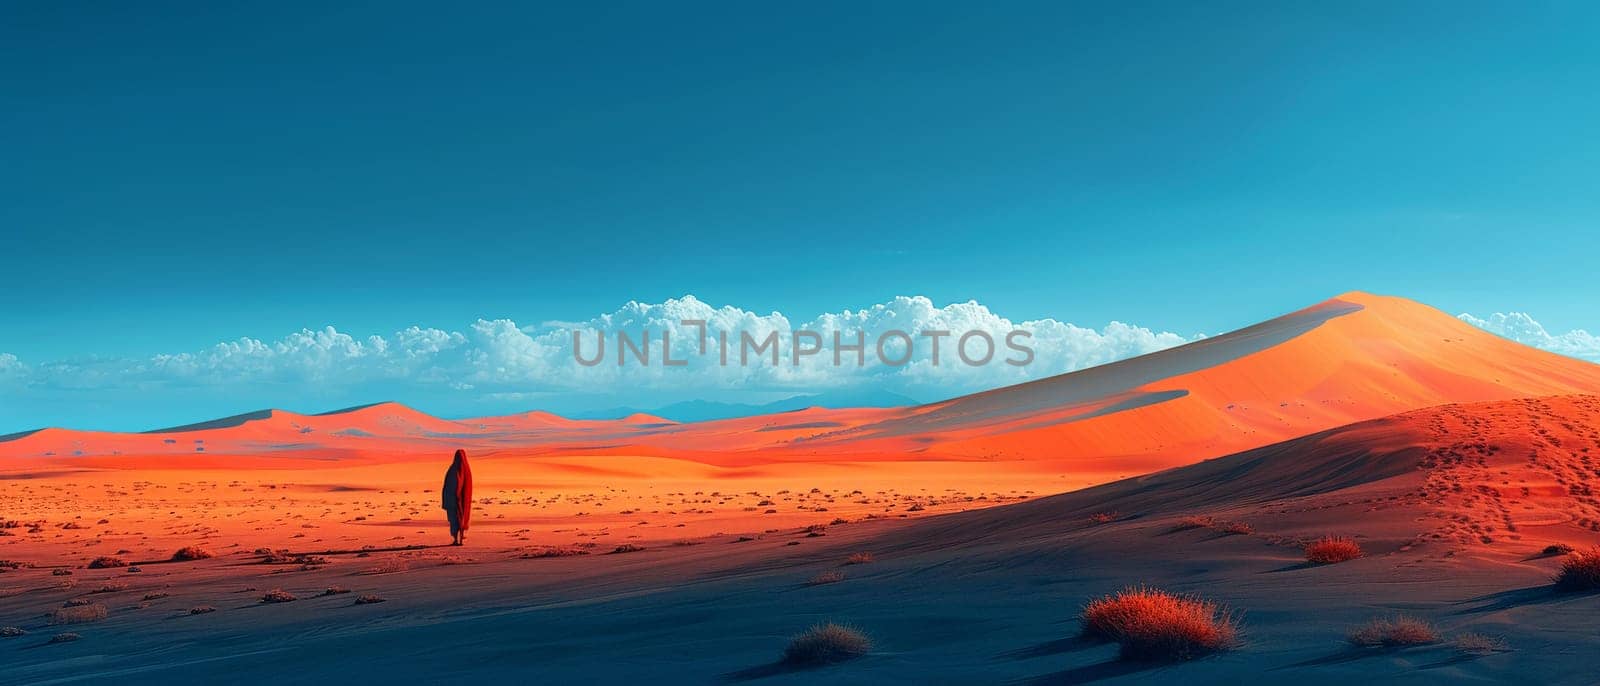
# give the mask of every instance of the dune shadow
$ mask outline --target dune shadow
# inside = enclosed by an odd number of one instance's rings
[[[721,675],[721,680],[727,682],[741,682],[750,681],[817,668],[825,665],[814,666],[797,664],[779,660],[780,661],[730,672]]]
[[[1054,640],[1019,649],[1001,653],[997,658],[1016,660],[1024,660],[1082,650],[1106,644],[1102,641],[1082,636],[1074,636],[1067,638]]]
[[[1416,669],[1436,669],[1454,666],[1468,662],[1473,661],[1485,656],[1485,654],[1458,654],[1451,657],[1441,660],[1429,663],[1418,665]]]
[[[1460,610],[1457,614],[1474,614],[1515,608],[1525,606],[1546,604],[1563,600],[1593,595],[1593,592],[1573,592],[1561,591],[1552,584],[1510,590],[1488,594],[1465,600],[1459,604],[1479,603],[1478,605]]]
[[[289,555],[319,555],[323,556],[334,555],[345,555],[366,553],[397,552],[433,549],[438,548],[465,547],[443,543],[438,544],[414,544],[376,548],[346,549],[337,549],[299,553],[290,552]]]
[[[1121,660],[1112,660],[1069,669],[1012,682],[1021,686],[1052,686],[1087,683],[1127,676],[1165,666],[1159,663],[1138,662]]]
[[[1298,667],[1326,666],[1347,663],[1374,657],[1391,656],[1411,649],[1411,647],[1373,647],[1348,646],[1338,651],[1327,655],[1275,668],[1277,670]]]

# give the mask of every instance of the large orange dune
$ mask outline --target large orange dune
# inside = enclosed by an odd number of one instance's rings
[[[1529,348],[1476,329],[1438,310],[1405,299],[1353,292],[1245,329],[1137,358],[909,409],[823,409],[684,424],[642,414],[611,421],[573,420],[542,412],[457,420],[440,419],[392,402],[311,416],[271,410],[141,434],[94,432],[54,428],[0,438],[0,469],[37,469],[40,465],[155,468],[237,464],[295,466],[310,461],[396,462],[435,456],[456,447],[506,456],[652,456],[737,468],[784,462],[978,461],[1011,463],[1000,469],[1065,475],[1065,485],[1077,486],[1182,465],[1356,422],[1433,405],[1600,391],[1600,366]]]
[[[333,678],[470,683],[533,671],[561,683],[633,683],[650,678],[697,683],[767,677],[782,638],[822,619],[858,622],[888,649],[832,674],[842,682],[1059,683],[1168,677],[1128,670],[1075,639],[1072,616],[1088,598],[1137,582],[1200,593],[1246,612],[1247,644],[1236,653],[1181,666],[1186,683],[1240,683],[1270,673],[1283,682],[1340,683],[1376,678],[1493,682],[1588,683],[1591,666],[1535,655],[1592,653],[1594,595],[1552,595],[1548,575],[1563,561],[1545,545],[1589,546],[1600,529],[1600,500],[1591,495],[1600,457],[1600,367],[1514,344],[1405,299],[1352,293],[1239,331],[1139,358],[928,405],[886,409],[821,409],[683,425],[645,414],[612,421],[573,420],[542,412],[448,421],[391,402],[312,416],[271,410],[135,435],[52,428],[0,438],[0,627],[22,630],[6,674],[24,682],[325,681]],[[1398,610],[1425,614],[1447,631],[1502,635],[1514,651],[1463,661],[1441,647],[1352,655],[1341,637],[1347,626]],[[476,500],[467,546],[451,548],[438,498],[443,472],[454,447],[472,452]],[[1327,566],[1306,564],[1301,546],[1328,533],[1354,538],[1367,556]],[[98,608],[67,647],[47,642],[79,607]],[[262,602],[275,587],[300,598],[288,604]]]

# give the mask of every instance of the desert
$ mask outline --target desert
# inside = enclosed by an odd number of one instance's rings
[[[562,682],[1053,683],[1129,680],[1344,682],[1352,678],[1587,683],[1581,664],[1542,657],[1592,649],[1593,583],[1582,580],[1600,531],[1600,504],[1588,485],[1600,472],[1600,367],[1515,345],[1406,299],[1351,293],[1249,328],[1151,355],[921,407],[821,409],[686,424],[640,415],[618,420],[571,420],[541,412],[446,421],[392,402],[313,416],[273,410],[137,435],[48,428],[0,440],[0,625],[7,627],[5,680],[18,683],[225,681],[320,683],[340,673],[364,682],[422,679],[439,684],[522,677]],[[476,488],[467,545],[448,546],[437,482],[455,447],[471,454]],[[1098,617],[1171,612],[1198,627],[1174,639]]]

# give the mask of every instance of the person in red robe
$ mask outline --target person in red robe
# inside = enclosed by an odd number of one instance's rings
[[[472,498],[472,475],[465,451],[458,449],[454,455],[454,459],[446,474],[442,490],[442,506],[446,511],[453,539],[452,545],[459,546],[464,544],[465,534],[469,527]]]

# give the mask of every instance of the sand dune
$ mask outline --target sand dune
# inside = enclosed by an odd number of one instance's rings
[[[1589,486],[1600,473],[1600,367],[1526,348],[1406,300],[1353,293],[1237,332],[1122,362],[913,408],[809,409],[689,424],[639,414],[620,420],[573,420],[542,412],[446,421],[392,402],[309,416],[274,409],[136,435],[49,428],[0,438],[0,625],[26,628],[1,675],[25,683],[201,681],[311,683],[340,679],[465,683],[532,672],[554,682],[1058,683],[1171,677],[1114,660],[1114,650],[1076,640],[1074,615],[1088,597],[1137,582],[1206,595],[1244,612],[1246,641],[1239,651],[1180,667],[1185,683],[1233,683],[1252,679],[1335,684],[1374,678],[1588,683],[1575,661],[1527,659],[1542,651],[1592,652],[1596,596],[1551,594],[1549,544],[1590,545],[1600,531],[1600,506]],[[1503,638],[1514,652],[1463,657],[1442,646],[1376,653],[1351,652],[1339,638],[1350,624],[1397,610],[1426,616],[1447,632],[1484,631]],[[786,636],[822,619],[857,622],[882,648],[849,666],[799,672],[773,663]],[[472,451],[478,494],[469,546],[448,549],[437,494],[447,456],[458,445]],[[1305,564],[1300,546],[1326,534],[1354,537],[1367,557],[1326,567]],[[98,604],[73,644],[47,644],[52,612]],[[171,561],[187,545],[215,554],[210,559]],[[359,606],[329,585],[385,599]],[[300,598],[284,604],[259,602],[274,587]],[[97,557],[118,557],[133,567],[92,568]],[[873,553],[870,564],[843,564],[855,552]]]
[[[1540,656],[1586,654],[1600,643],[1589,630],[1600,596],[1556,592],[1548,577],[1561,558],[1540,552],[1549,544],[1587,545],[1600,527],[1600,510],[1588,489],[1600,450],[1600,396],[1578,395],[1446,405],[1345,426],[1254,450],[1072,493],[925,518],[866,518],[863,511],[811,513],[757,530],[725,518],[726,529],[680,544],[641,539],[640,552],[604,555],[619,538],[577,555],[546,557],[558,534],[518,535],[532,524],[514,488],[490,495],[480,542],[465,549],[439,549],[373,536],[395,522],[350,522],[355,513],[383,509],[381,493],[346,493],[336,482],[291,484],[229,496],[223,484],[192,483],[175,488],[254,502],[231,517],[285,516],[314,525],[311,538],[279,539],[291,552],[276,563],[235,544],[221,519],[148,521],[162,532],[135,545],[199,543],[218,553],[215,559],[181,563],[129,556],[143,571],[75,569],[67,586],[44,565],[0,573],[0,624],[27,628],[7,672],[28,683],[114,678],[127,683],[167,682],[177,674],[203,681],[316,683],[338,674],[370,682],[424,678],[436,683],[467,683],[534,671],[549,681],[599,683],[1071,683],[1168,679],[1217,684],[1256,680],[1313,684],[1374,680],[1586,683],[1591,675],[1583,661]],[[1140,582],[1223,601],[1243,619],[1244,641],[1234,652],[1161,669],[1117,660],[1114,647],[1076,638],[1075,612],[1091,596]],[[870,634],[881,648],[847,665],[802,671],[775,661],[786,636],[822,619],[850,622]],[[722,467],[642,457],[603,475],[588,474],[592,460],[550,457],[549,473],[628,484],[631,476],[664,474],[680,483],[717,483]],[[1361,622],[1400,611],[1436,624],[1444,641],[1405,650],[1349,647],[1343,634]],[[83,643],[42,649],[50,628],[39,613],[74,598],[103,603],[110,617],[78,626]],[[1300,546],[1327,533],[1352,537],[1367,551],[1364,558],[1327,566],[1306,565]],[[344,468],[345,480],[403,492],[416,477],[361,466]],[[122,512],[82,547],[84,556],[114,543],[136,513]],[[1506,647],[1485,654],[1460,653],[1448,640],[1467,633],[1487,633]],[[283,588],[300,599],[277,607],[257,600],[268,588]],[[119,504],[157,496],[151,484],[128,484]],[[57,538],[20,533],[23,549],[62,545]],[[28,498],[51,499],[52,477],[28,485]],[[869,564],[844,565],[849,554],[873,552]],[[370,607],[353,604],[353,594],[385,599]],[[823,587],[808,581],[824,572],[840,573]],[[310,516],[323,498],[337,513]],[[329,586],[349,587],[351,595],[322,595]]]
[[[195,455],[260,456],[289,459],[391,462],[432,457],[460,446],[479,453],[535,457],[633,455],[689,460],[730,468],[785,462],[960,461],[1031,463],[1011,468],[1065,475],[1054,487],[1077,487],[1182,465],[1373,418],[1441,404],[1600,391],[1600,366],[1535,350],[1488,334],[1426,306],[1398,298],[1352,293],[1235,332],[1133,359],[937,403],[909,408],[811,409],[682,425],[645,414],[618,420],[570,420],[545,412],[445,421],[393,402],[313,416],[271,410],[144,434],[121,434],[52,428],[0,439],[0,471],[46,459],[62,467],[85,466],[90,456],[100,468],[123,465],[154,469],[195,464]]]

